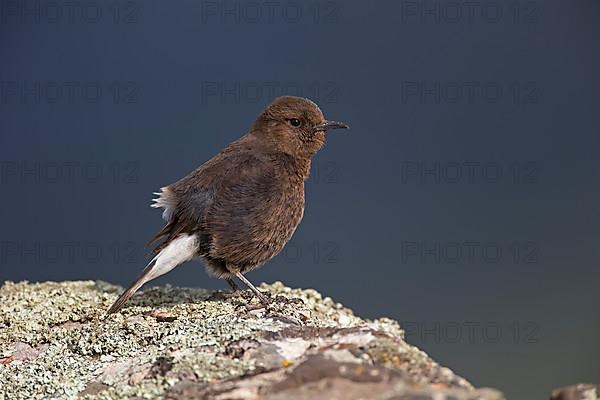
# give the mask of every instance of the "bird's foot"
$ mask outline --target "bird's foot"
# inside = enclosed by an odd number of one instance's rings
[[[267,306],[273,302],[273,300],[270,296],[263,293],[259,291],[256,291],[254,294],[258,299],[262,305]]]

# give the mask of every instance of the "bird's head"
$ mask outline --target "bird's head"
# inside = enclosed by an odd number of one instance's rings
[[[348,128],[346,124],[339,122],[329,121],[325,119],[319,107],[309,99],[291,96],[283,96],[277,98],[262,112],[253,125],[252,131],[267,147],[299,157],[311,157],[322,147],[325,142],[327,132],[335,129]]]

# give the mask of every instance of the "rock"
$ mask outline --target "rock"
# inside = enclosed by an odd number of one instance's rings
[[[551,400],[600,400],[600,385],[586,384],[578,384],[574,385],[557,389],[554,390],[551,395]]]
[[[79,399],[145,398],[190,399],[292,399],[467,400],[502,400],[502,393],[492,389],[476,389],[469,382],[433,361],[424,352],[404,342],[404,333],[396,322],[386,318],[370,321],[355,316],[352,311],[313,290],[290,289],[279,283],[260,286],[275,301],[265,308],[245,294],[233,295],[201,289],[154,287],[136,295],[120,313],[107,316],[105,312],[117,296],[119,288],[104,282],[82,282],[6,283],[0,289],[0,400],[56,398]]]

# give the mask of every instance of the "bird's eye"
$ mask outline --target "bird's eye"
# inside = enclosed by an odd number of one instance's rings
[[[289,123],[294,127],[299,127],[301,125],[301,121],[300,120],[295,118],[291,118],[290,120],[289,118]]]

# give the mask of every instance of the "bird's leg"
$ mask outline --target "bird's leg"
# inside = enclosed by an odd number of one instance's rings
[[[251,289],[261,302],[265,305],[270,303],[270,302],[269,298],[257,289],[241,272],[236,272],[235,274],[247,287]]]
[[[225,279],[226,281],[229,285],[234,293],[240,292],[241,291],[239,287],[231,277]]]

